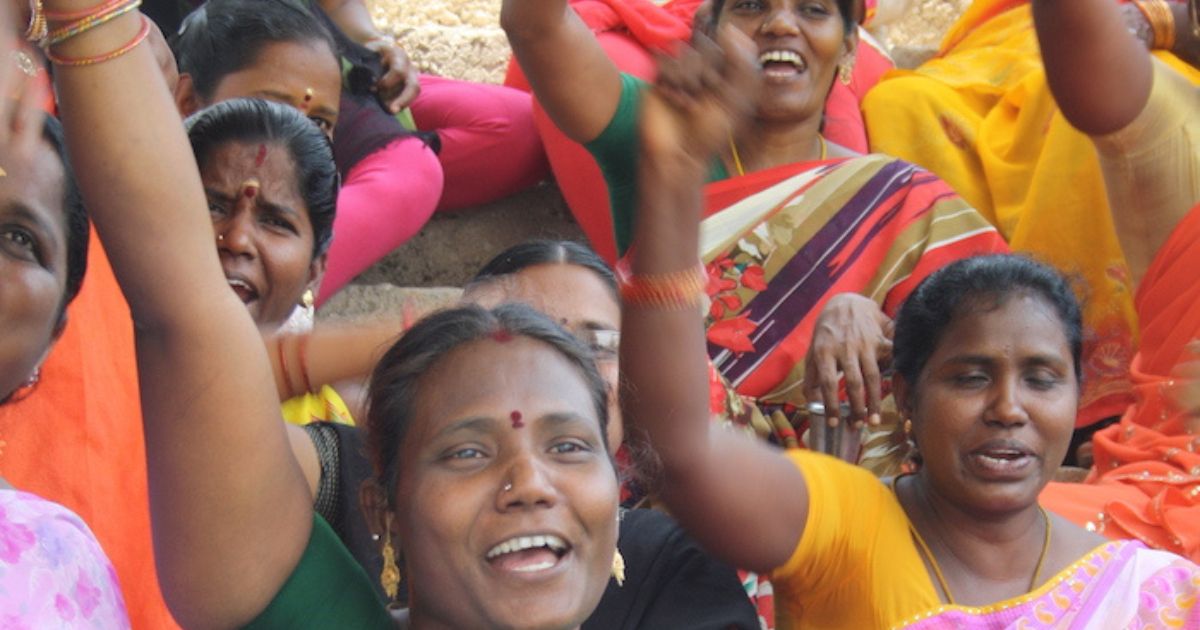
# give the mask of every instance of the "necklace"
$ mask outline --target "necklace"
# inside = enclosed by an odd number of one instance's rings
[[[731,152],[731,156],[738,176],[746,175],[744,169],[735,141],[731,132],[729,135],[729,144]],[[820,156],[819,160],[823,161],[827,159],[827,144],[823,135],[818,134],[820,150]]]
[[[910,519],[908,525],[911,533],[924,556],[928,559],[937,580],[950,605],[955,605],[955,601],[947,582],[933,553]],[[1031,592],[1038,586],[1040,574],[1049,548],[1052,531],[1052,525],[1048,514],[1039,503],[1038,508],[1044,522],[1044,538],[1042,548],[1031,579],[1027,592]],[[893,478],[891,485],[895,494],[898,478]]]

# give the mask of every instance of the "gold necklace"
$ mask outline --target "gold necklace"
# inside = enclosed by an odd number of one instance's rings
[[[922,552],[928,560],[934,572],[936,578],[943,592],[946,596],[948,604],[955,605],[956,603],[938,563],[931,550],[910,519],[908,525],[910,531]],[[1040,574],[1049,548],[1053,526],[1047,513],[1039,503],[1038,508],[1045,522],[1043,545],[1030,582],[1027,592],[1031,592],[1038,586]],[[891,485],[895,494],[897,478],[893,478]]]
[[[731,152],[731,156],[738,176],[745,176],[744,168],[735,142],[731,131],[729,137],[729,144]],[[823,161],[827,159],[827,144],[824,135],[818,134],[818,138],[820,147],[820,156],[819,160]]]

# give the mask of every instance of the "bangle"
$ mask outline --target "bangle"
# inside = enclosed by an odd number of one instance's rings
[[[367,40],[361,44],[364,47],[369,49],[373,44],[381,42],[385,43],[393,47],[397,46],[397,42],[395,38],[389,35],[378,35]]]
[[[297,343],[297,352],[302,380],[307,392],[311,393],[315,391],[311,383],[307,368],[306,353],[306,348],[310,335],[308,334],[303,334],[299,336]]]
[[[621,273],[619,277],[620,294],[622,301],[630,305],[669,309],[686,308],[699,305],[706,294],[708,279],[707,271],[702,263],[689,269],[659,274],[643,274]]]
[[[103,13],[110,10],[115,6],[122,4],[125,0],[107,0],[103,3],[92,7],[71,12],[62,12],[48,11],[44,12],[46,20],[50,22],[69,22],[82,19],[95,14]]]
[[[143,42],[149,34],[151,23],[145,16],[141,16],[143,26],[131,41],[111,52],[91,57],[65,57],[56,55],[49,51],[45,52],[47,57],[54,65],[74,67],[87,66],[105,62],[127,54]]]
[[[1134,4],[1150,24],[1153,34],[1152,49],[1170,50],[1174,48],[1175,42],[1175,24],[1173,12],[1166,0],[1132,0]]]
[[[56,45],[106,23],[120,16],[137,9],[141,4],[141,0],[120,0],[120,2],[107,4],[98,11],[81,19],[71,22],[66,25],[50,31],[46,36],[44,46],[52,46]]]
[[[287,336],[283,336],[278,339],[278,355],[280,375],[285,386],[288,398],[294,397],[294,390],[288,370],[284,346]]]
[[[43,0],[30,0],[30,9],[31,15],[29,23],[24,35],[26,40],[41,45],[47,36],[48,30],[48,24],[43,7]]]

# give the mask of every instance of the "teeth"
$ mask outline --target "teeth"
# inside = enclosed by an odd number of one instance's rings
[[[237,288],[241,288],[252,291],[253,289],[248,283],[242,280],[234,278],[230,278],[232,279],[227,279],[228,284],[232,287]]]
[[[779,50],[773,50],[762,53],[759,58],[760,66],[770,62],[789,63],[800,69],[804,69],[806,66],[799,54],[793,51]]]
[[[530,549],[547,548],[555,552],[565,551],[567,547],[566,543],[557,536],[549,535],[514,537],[495,546],[487,552],[486,558],[490,560],[501,555]],[[527,569],[531,570],[541,570],[539,569]]]

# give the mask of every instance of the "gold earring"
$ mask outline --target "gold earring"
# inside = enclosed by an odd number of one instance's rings
[[[386,528],[383,535],[383,544],[381,552],[383,559],[383,566],[380,576],[380,582],[389,601],[395,600],[398,592],[401,576],[396,559],[396,554],[391,539],[391,525],[392,517],[390,513],[386,516]]]
[[[625,571],[626,567],[624,559],[619,549],[615,549],[612,564],[612,577],[616,580],[618,587],[622,587],[625,580]]]
[[[852,56],[847,62],[839,65],[838,76],[842,84],[846,85],[850,85],[853,79],[854,59]]]
[[[301,298],[305,313],[309,321],[313,321],[315,314],[315,310],[314,306],[315,298],[313,291],[309,289],[304,292]]]
[[[903,429],[905,436],[911,437],[913,431],[913,427],[911,419],[905,419],[903,425]]]

